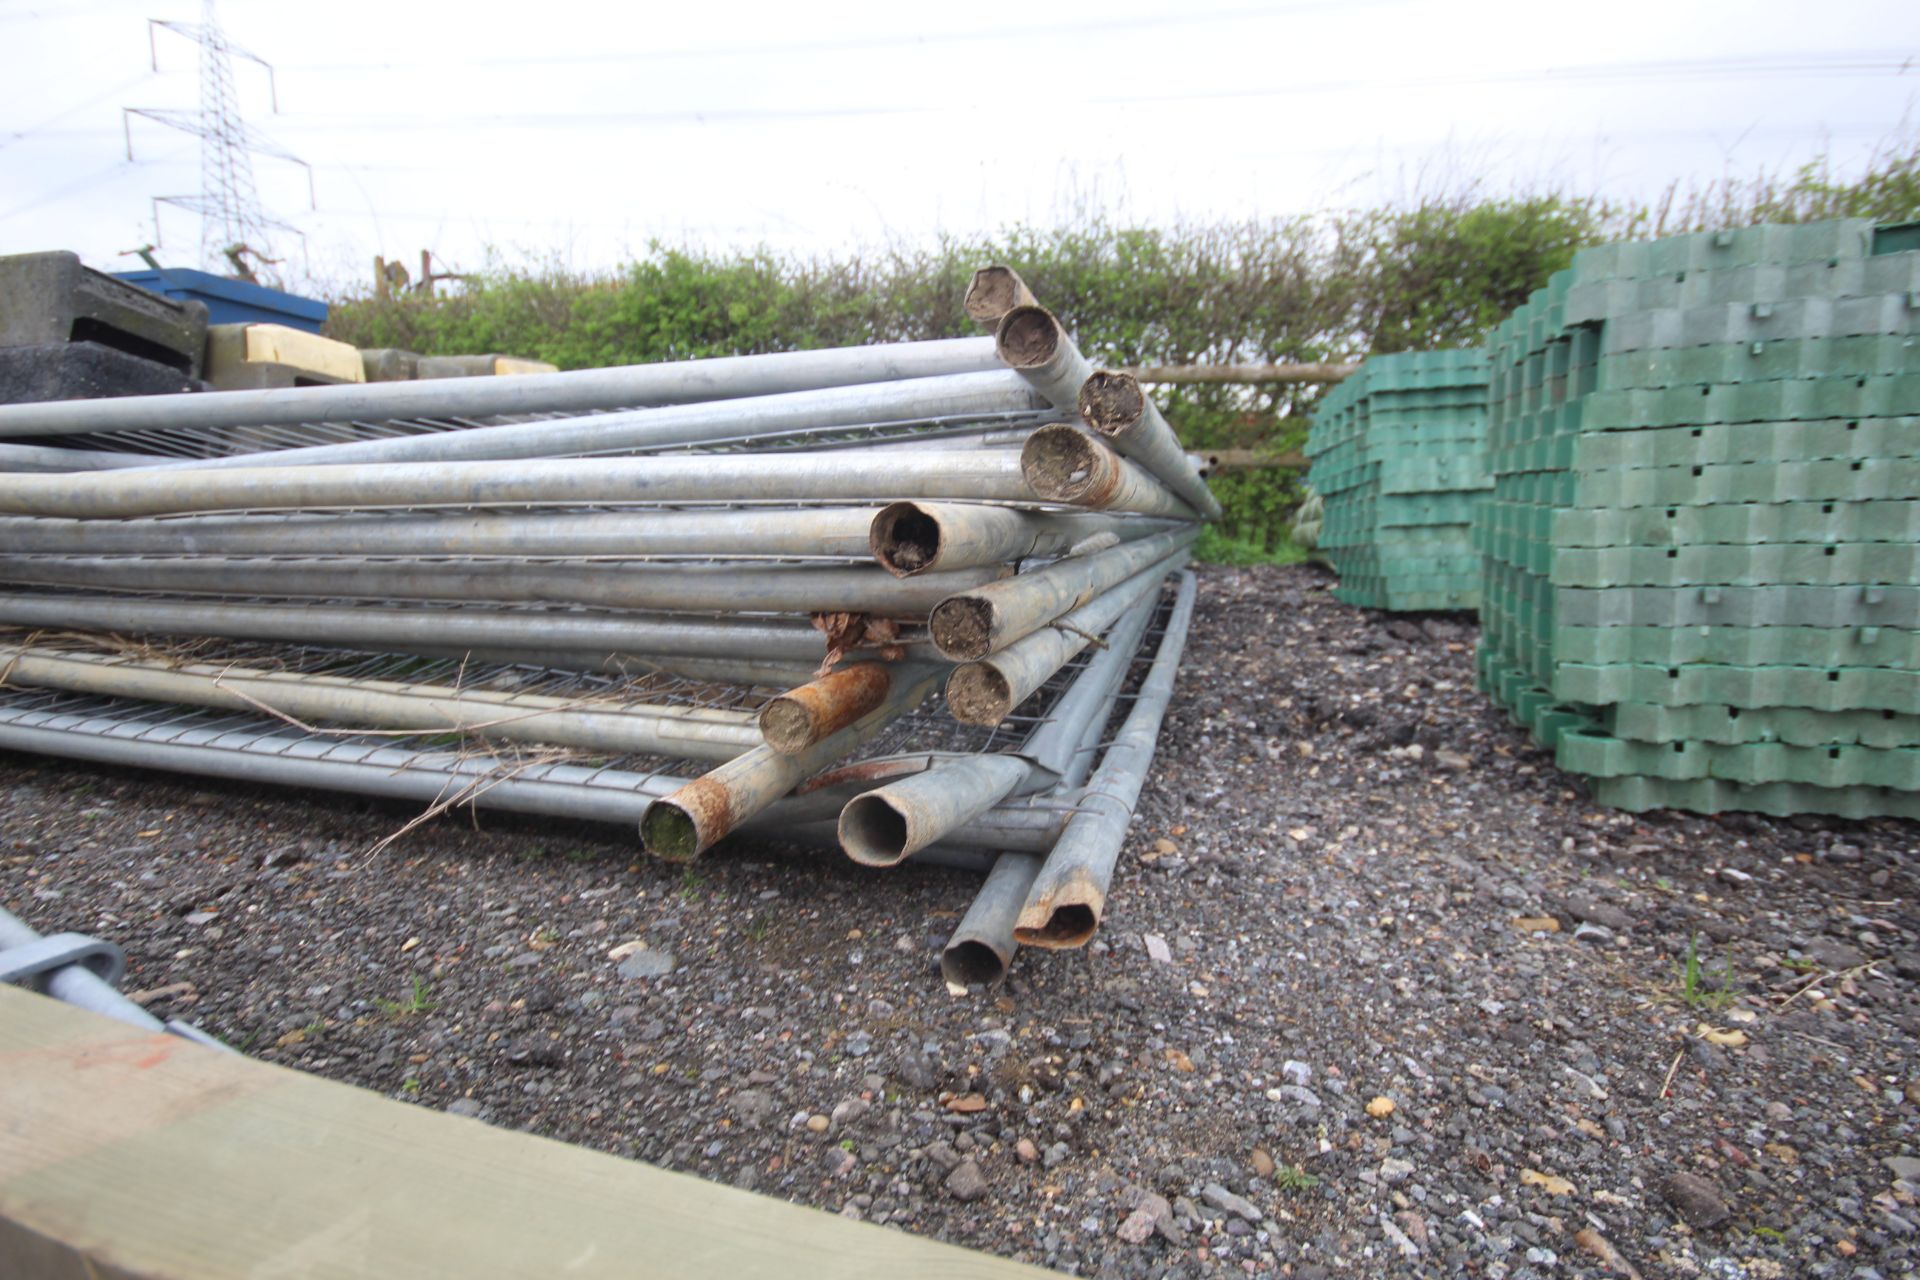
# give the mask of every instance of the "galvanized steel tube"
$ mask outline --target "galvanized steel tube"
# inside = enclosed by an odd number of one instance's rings
[[[1210,520],[1220,518],[1223,508],[1188,459],[1187,453],[1167,421],[1133,376],[1126,372],[1095,371],[1086,379],[1077,396],[1077,411],[1081,419],[1122,454],[1137,463]]]
[[[1151,582],[1103,633],[1100,647],[1075,679],[1049,709],[1046,722],[1038,727],[1022,746],[1019,753],[1066,788],[1081,785],[1093,764],[1093,754],[1085,748],[1088,741],[1098,738],[1145,633],[1160,605],[1159,583],[1184,560],[1181,556],[1150,568]],[[1059,635],[1091,644],[1084,636],[1049,627],[1040,634]],[[1133,593],[1136,578],[1115,587],[1115,592]]]
[[[1031,557],[1063,554],[1092,538],[1111,533],[1125,540],[1163,531],[1173,526],[1173,521],[1102,513],[1047,513],[973,504],[917,502],[896,502],[872,516],[869,543],[871,554],[887,571],[903,577],[943,570],[1002,563]],[[0,538],[5,537],[5,522],[0,522]]]
[[[308,643],[378,651],[437,652],[522,650],[587,651],[603,655],[818,663],[826,650],[823,634],[807,625],[772,621],[705,620],[680,617],[598,615],[581,612],[490,610],[478,607],[435,609],[174,601],[76,595],[0,594],[0,624],[140,634],[173,634]]]
[[[0,547],[11,553],[106,554],[189,554],[418,557],[441,556],[636,557],[808,556],[860,559],[870,554],[873,507],[527,513],[393,513],[369,515],[259,515],[93,520],[22,517],[0,518]]]
[[[1178,566],[1184,552],[1153,565],[1064,616],[989,657],[957,667],[947,683],[946,698],[950,713],[964,724],[997,725],[1097,636],[1103,633]]]
[[[999,367],[992,341],[978,338],[708,359],[536,375],[138,397],[0,406],[0,437],[436,417],[470,417],[547,412],[592,412],[629,406],[693,403],[987,371]]]
[[[942,760],[926,771],[890,783],[849,800],[839,817],[839,834],[842,847],[855,862],[874,867],[894,866],[907,856],[946,837],[948,833],[995,806],[1027,779],[1030,770],[1026,761],[1012,755],[975,755]]]
[[[955,987],[994,986],[1004,979],[1018,946],[1013,927],[1041,865],[1041,859],[1030,854],[1002,852],[965,915],[943,946],[941,961],[942,976]]]
[[[48,447],[28,444],[0,444],[0,472],[71,473],[144,465],[154,461],[151,457],[134,454]]]
[[[16,514],[94,519],[221,511],[559,504],[577,505],[717,501],[859,501],[919,498],[1033,502],[1019,459],[1008,450],[873,450],[815,453],[751,454],[595,459],[453,462],[389,465],[299,466],[177,471],[127,470],[99,473],[80,486],[63,476],[0,474],[0,511]]]
[[[204,460],[157,462],[151,469],[162,470],[513,459],[643,451],[880,423],[907,423],[938,419],[968,421],[1045,408],[1049,405],[1017,377],[1001,370],[988,372],[597,414],[586,416],[306,446]]]
[[[1193,608],[1195,580],[1183,574],[1167,631],[1134,704],[1079,801],[1078,808],[1044,863],[1021,910],[1015,933],[1019,943],[1055,949],[1082,946],[1093,937],[1103,913],[1108,887],[1153,755],[1158,733],[1170,699]]]
[[[1063,558],[1044,567],[946,598],[933,610],[929,625],[934,643],[945,656],[956,661],[977,660],[999,650],[1085,604],[1113,586],[1189,546],[1198,535],[1192,527],[1165,532],[1088,555]]]
[[[510,698],[435,686],[356,687],[352,682],[204,665],[176,667],[83,655],[50,655],[17,646],[0,646],[0,683],[231,710],[275,713],[298,720],[417,731],[423,734],[469,732],[481,738],[543,743],[603,753],[662,755],[704,760],[728,760],[758,744],[756,728],[741,716],[729,721],[673,714],[670,710],[632,711],[615,706],[540,707],[515,704]]]
[[[774,750],[787,756],[800,753],[879,707],[897,678],[908,677],[918,672],[898,672],[884,662],[856,663],[796,687],[765,703],[757,721],[763,741]]]
[[[1053,424],[1034,431],[1023,445],[1021,463],[1024,476],[1033,494],[1044,500],[1104,510],[1121,510],[1188,520],[1198,520],[1197,512],[1143,469],[1119,457],[1110,447],[1075,426]]]
[[[648,852],[671,861],[690,861],[808,777],[823,770],[884,730],[890,723],[919,704],[938,681],[939,674],[932,671],[919,680],[894,682],[884,703],[860,719],[797,755],[784,755],[762,744],[650,805],[640,824],[640,835]]]
[[[996,330],[996,345],[1002,361],[1022,375],[1047,402],[1063,412],[1077,413],[1079,391],[1093,370],[1052,313],[1037,305],[1016,306],[1002,317]]]
[[[687,612],[772,613],[852,612],[919,620],[944,599],[997,581],[1008,572],[1000,567],[960,570],[902,581],[875,566],[769,566],[751,563],[671,565],[610,561],[587,563],[528,560],[411,560],[181,557],[0,556],[0,582],[209,595],[393,601],[430,600],[552,604]]]
[[[1008,313],[1019,307],[1037,305],[1035,297],[1018,274],[1011,267],[995,264],[975,271],[964,297],[963,306],[970,318],[989,331],[995,331]]]

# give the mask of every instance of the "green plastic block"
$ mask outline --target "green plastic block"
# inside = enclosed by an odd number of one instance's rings
[[[1715,780],[1678,781],[1633,777],[1593,780],[1593,798],[1600,804],[1632,812],[1672,809],[1701,813],[1751,812],[1775,816],[1814,814],[1856,819],[1879,817],[1920,818],[1920,794],[1860,787],[1837,790],[1783,783],[1750,786]]]
[[[1696,545],[1661,548],[1564,548],[1553,553],[1551,580],[1557,586],[1609,588],[1626,586],[1679,587],[1706,585],[1750,586],[1784,584],[1840,586],[1876,583],[1890,585],[1920,581],[1920,544],[1872,542],[1830,544]]]
[[[1833,712],[1798,709],[1747,709],[1709,706],[1669,707],[1628,702],[1603,709],[1600,726],[1617,738],[1645,743],[1698,742],[1733,744],[1775,742],[1811,747],[1852,744],[1880,748],[1920,748],[1920,716],[1881,711],[1851,711]]]
[[[1715,779],[1744,784],[1792,783],[1834,789],[1869,787],[1920,792],[1920,751],[1844,745],[1802,747],[1779,743],[1730,745],[1694,742],[1654,744],[1625,741],[1594,732],[1563,735],[1557,746],[1556,762],[1561,769],[1594,777],[1645,776],[1677,781]]]
[[[1645,507],[1622,510],[1550,509],[1552,530],[1546,539],[1557,547],[1672,546],[1711,544],[1882,542],[1920,542],[1920,500],[1873,500],[1854,502],[1759,503],[1712,506]]]
[[[1831,711],[1880,710],[1908,713],[1920,712],[1920,671],[1873,668],[1746,667],[1703,665],[1665,667],[1634,665],[1602,666],[1560,663],[1553,670],[1551,688],[1560,701],[1593,705],[1634,702],[1671,706],[1713,705],[1746,708],[1802,708]]]
[[[1910,498],[1920,490],[1920,460],[1905,458],[1872,458],[1848,461],[1836,460],[1776,464],[1745,464],[1586,471],[1579,473],[1573,499],[1556,505],[1609,508],[1761,502],[1856,501]]]
[[[1833,628],[1875,626],[1920,629],[1920,588],[1906,586],[1866,587],[1763,587],[1625,588],[1603,589],[1561,588],[1554,591],[1553,607],[1560,626],[1723,626],[1746,627],[1781,626]]]
[[[1823,629],[1799,626],[1555,627],[1551,648],[1559,662],[1604,666],[1632,664],[1666,667],[1695,664],[1738,666],[1877,667],[1920,670],[1920,631],[1874,626]]]

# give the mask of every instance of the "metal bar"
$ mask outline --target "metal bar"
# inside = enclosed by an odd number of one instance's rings
[[[760,711],[758,725],[765,744],[783,755],[795,755],[813,746],[876,709],[884,701],[895,680],[907,675],[882,662],[857,663],[793,688],[768,702]]]
[[[151,457],[134,454],[50,447],[27,444],[0,444],[0,472],[71,473],[151,464]]]
[[[187,557],[0,556],[0,581],[85,588],[211,595],[392,601],[427,600],[533,603],[690,612],[855,612],[902,619],[922,619],[943,600],[1002,579],[1009,571],[999,567],[959,570],[902,580],[875,567],[766,566],[752,563],[677,565],[600,561],[587,564],[533,560],[407,560]]]
[[[1105,633],[1121,615],[1147,596],[1167,574],[1179,568],[1184,552],[1148,567],[1080,607],[989,657],[956,668],[946,687],[946,701],[952,715],[965,724],[999,724],[1089,643],[1091,637]]]
[[[1030,768],[1026,761],[1011,755],[976,755],[940,761],[924,772],[895,781],[851,799],[841,811],[838,830],[841,846],[856,863],[885,868],[947,836],[950,832],[997,805],[1029,777]]]
[[[424,412],[445,416],[485,416],[542,412],[587,412],[640,404],[691,403],[993,370],[998,362],[989,339],[956,339],[939,341],[674,362],[548,374],[255,391],[242,391],[0,406],[0,437],[97,432],[408,418]]]
[[[1036,390],[1056,407],[1081,416],[1087,401],[1086,389],[1096,374],[1051,312],[1037,306],[1016,307],[1002,319],[996,337],[1001,358],[1032,381]],[[1179,498],[1209,519],[1217,519],[1222,510],[1205,483],[1189,463],[1170,426],[1143,393],[1133,421],[1111,434],[1112,443]]]
[[[482,738],[550,744],[597,752],[674,756],[689,759],[728,760],[758,744],[758,733],[750,723],[723,723],[659,713],[637,713],[615,708],[533,709],[437,686],[416,687],[404,693],[238,669],[194,670],[95,658],[51,657],[11,646],[0,648],[0,683],[241,711],[272,711],[298,720],[408,730],[423,734],[457,732]]]
[[[137,704],[114,715],[33,715],[0,704],[0,747],[25,753],[430,804],[461,794],[461,803],[518,812],[611,823],[635,830],[652,801],[685,786],[689,780],[673,774],[644,774],[558,763],[521,768],[514,760],[309,737],[267,722],[272,733],[257,727],[245,735],[189,727],[154,736],[152,723],[138,719],[155,711]],[[1046,851],[1055,841],[1070,810],[1013,803],[986,814],[954,833],[944,848]],[[821,820],[806,796],[778,800],[736,829],[782,839],[797,833],[795,818]],[[838,844],[830,816],[819,826],[827,844]]]
[[[999,650],[1085,604],[1113,586],[1191,545],[1199,533],[1188,526],[1087,555],[1063,558],[1047,566],[969,590],[938,603],[928,623],[935,644],[944,656],[956,661],[977,660]]]
[[[1014,935],[1020,943],[1054,949],[1080,947],[1093,937],[1104,910],[1108,887],[1154,752],[1158,732],[1167,709],[1193,611],[1196,584],[1192,574],[1183,574],[1165,636],[1132,708],[1107,751],[1060,838],[1043,865],[1020,912]]]
[[[664,799],[649,806],[639,828],[647,852],[671,861],[690,861],[803,780],[827,768],[884,730],[890,723],[919,704],[938,682],[943,674],[936,669],[924,672],[922,679],[894,682],[884,702],[866,715],[799,754],[786,755],[762,745],[696,779]]]
[[[1110,447],[1075,426],[1056,424],[1038,429],[1029,436],[1021,452],[1022,473],[1033,494],[1043,500],[1103,510],[1117,510],[1196,521],[1199,514],[1142,468],[1118,456]]]
[[[1349,377],[1359,368],[1358,364],[1305,362],[1301,363],[1198,365],[1163,365],[1134,367],[1126,371],[1143,382],[1169,384],[1335,383]]]
[[[1219,519],[1223,509],[1189,459],[1176,434],[1132,374],[1100,371],[1092,373],[1078,392],[1077,407],[1079,418],[1121,453],[1161,480],[1209,520]]]
[[[623,504],[700,501],[885,501],[916,498],[1034,502],[1019,460],[1007,450],[869,450],[830,453],[422,463],[415,464],[164,471],[130,470],[100,473],[82,487],[63,476],[0,474],[0,511],[25,515],[114,519],[179,513],[276,509],[365,509],[399,507]],[[1183,514],[1185,506],[1160,489],[1160,510],[1128,506],[1111,492],[1102,491],[1102,509],[1135,509],[1147,514]],[[1151,498],[1158,486],[1149,484],[1123,496]],[[1062,427],[1077,438],[1092,441],[1074,428]]]
[[[1159,584],[1179,561],[1153,566],[1151,583],[1104,633],[1101,646],[1087,665],[1049,709],[1046,722],[1038,727],[1020,748],[1020,754],[1066,786],[1080,786],[1092,764],[1092,753],[1081,750],[1088,734],[1098,735],[1113,707],[1114,699],[1160,605]],[[1053,634],[1085,640],[1083,636],[1049,627]],[[1131,580],[1115,589],[1128,592]]]
[[[210,516],[104,521],[26,517],[0,518],[0,546],[14,553],[109,554],[201,554],[418,557],[431,556],[627,557],[813,556],[860,559],[870,554],[873,507],[534,513],[400,513],[330,516]]]
[[[887,422],[988,418],[1047,407],[1020,378],[1004,370],[601,413],[591,415],[244,453],[233,457],[155,463],[153,470],[201,469],[513,459],[669,448],[736,440],[744,435],[774,436]]]
[[[944,945],[940,961],[943,978],[953,987],[994,986],[1004,980],[1017,947],[1014,924],[1041,865],[1041,859],[1031,854],[1005,852],[1000,855],[965,915]]]
[[[97,596],[0,594],[0,623],[19,626],[145,634],[199,635],[316,644],[382,651],[457,653],[468,651],[586,651],[601,655],[818,663],[825,651],[824,635],[808,625],[773,621],[704,620],[678,617],[597,615],[572,611],[404,608],[169,601]]]
[[[964,295],[963,306],[970,318],[990,332],[995,331],[1006,314],[1019,307],[1036,305],[1036,299],[1024,282],[1011,268],[995,264],[976,270]]]
[[[1124,540],[1161,532],[1173,527],[1173,522],[1153,518],[1095,513],[1043,513],[992,506],[952,503],[896,502],[873,515],[868,545],[872,555],[888,571],[903,577],[956,568],[1004,563],[1030,557],[1063,554],[1092,538],[1111,533]],[[0,522],[0,538],[5,538],[5,522]]]

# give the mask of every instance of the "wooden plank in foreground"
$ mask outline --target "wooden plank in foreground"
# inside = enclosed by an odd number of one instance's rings
[[[335,1277],[556,1277],[685,1278],[920,1277],[1010,1280],[1047,1272],[571,1146],[386,1099],[372,1092],[151,1034],[13,987],[0,986],[0,1274],[11,1280],[330,1280]]]

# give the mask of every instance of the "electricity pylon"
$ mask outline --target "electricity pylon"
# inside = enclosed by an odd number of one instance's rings
[[[123,108],[128,160],[133,159],[130,119],[135,115],[201,138],[201,192],[197,195],[155,197],[155,240],[161,239],[157,205],[166,204],[200,214],[202,267],[254,280],[254,263],[273,264],[272,241],[280,233],[302,236],[297,228],[267,216],[261,204],[253,173],[252,154],[257,153],[295,164],[307,170],[310,204],[314,203],[311,167],[242,120],[231,61],[237,55],[266,69],[274,109],[277,114],[277,93],[271,66],[255,55],[228,42],[216,19],[213,0],[204,0],[200,24],[149,19],[150,56],[157,71],[157,30],[165,29],[195,42],[200,48],[200,104],[198,110]]]

